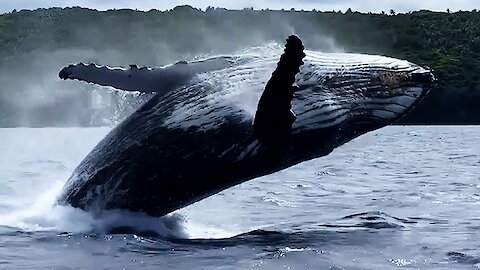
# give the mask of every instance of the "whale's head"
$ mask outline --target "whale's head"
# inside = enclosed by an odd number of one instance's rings
[[[299,90],[295,95],[292,107],[297,117],[293,127],[293,134],[301,134],[301,137],[310,137],[322,145],[329,145],[333,148],[369,131],[379,128],[394,122],[408,114],[425,96],[433,86],[435,79],[431,71],[407,61],[383,56],[355,54],[328,54],[306,51],[304,62],[296,79]]]

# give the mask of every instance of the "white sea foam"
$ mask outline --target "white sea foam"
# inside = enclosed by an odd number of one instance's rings
[[[107,234],[112,233],[136,233],[140,234],[145,233],[156,235],[160,237],[177,238],[225,238],[232,237],[240,232],[231,232],[222,229],[204,225],[199,223],[187,221],[184,213],[175,213],[162,217],[153,217],[144,213],[132,212],[124,210],[116,210],[106,211],[98,216],[93,216],[89,213],[79,209],[68,206],[57,205],[55,201],[63,185],[63,181],[57,181],[53,186],[44,191],[39,193],[38,197],[29,200],[28,198],[18,198],[18,205],[0,214],[0,226],[5,226],[17,228],[23,231],[31,232],[46,231],[54,231],[60,233],[71,233],[75,234],[82,233]]]
[[[2,129],[0,133],[2,160],[0,167],[1,174],[0,189],[0,226],[14,227],[24,231],[49,231],[75,233],[107,233],[116,228],[131,228],[135,231],[144,232],[153,232],[161,236],[170,237],[189,237],[184,228],[185,221],[182,215],[176,214],[163,217],[150,217],[142,213],[131,213],[127,211],[107,211],[100,216],[93,216],[86,212],[69,206],[63,206],[56,204],[56,200],[67,178],[79,162],[109,130],[104,128],[94,129]]]

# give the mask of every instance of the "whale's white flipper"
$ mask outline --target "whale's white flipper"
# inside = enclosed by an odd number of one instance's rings
[[[135,65],[130,65],[130,69],[118,68],[114,68],[106,66],[101,66],[93,64],[88,64],[81,63],[65,67],[59,73],[59,77],[63,79],[74,79],[105,86],[110,86],[119,89],[129,91],[137,91],[147,93],[165,93],[183,85],[197,74],[226,68],[233,65],[235,61],[234,57],[223,56],[192,62],[188,62],[182,61],[175,64],[159,68],[149,68],[145,67],[139,68]]]

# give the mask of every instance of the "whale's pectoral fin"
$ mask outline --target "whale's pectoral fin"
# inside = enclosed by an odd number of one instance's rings
[[[154,79],[158,72],[153,69],[147,68],[139,68],[135,65],[130,65],[130,69],[117,68],[113,68],[105,66],[99,66],[94,64],[90,64],[78,63],[80,64],[70,65],[63,68],[59,73],[59,77],[62,79],[73,79],[105,86],[110,86],[121,90],[132,91],[137,91],[147,93],[155,92],[162,89],[165,85],[154,83]]]
[[[100,66],[93,64],[88,65],[81,63],[64,67],[59,73],[60,79],[74,79],[104,86],[110,86],[119,89],[129,91],[137,91],[147,93],[166,93],[183,85],[188,82],[191,78],[197,74],[226,68],[233,65],[236,60],[231,57],[215,57],[209,59],[187,63],[183,61],[161,68],[139,68],[135,65],[130,65],[130,69],[116,68],[112,68],[105,66]]]
[[[291,129],[296,117],[291,109],[291,102],[293,98],[293,94],[298,88],[293,85],[295,81],[295,76],[299,71],[300,66],[304,63],[302,60],[305,55],[303,51],[304,47],[300,39],[296,36],[292,35],[287,40],[284,52],[279,61],[276,68],[266,86],[258,104],[254,122],[254,131],[260,142],[265,145],[274,147],[285,146],[289,141],[291,137]]]

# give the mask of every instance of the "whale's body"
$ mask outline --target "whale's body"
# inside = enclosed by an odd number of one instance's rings
[[[267,134],[264,139],[259,130],[270,122],[288,114],[274,113],[267,116],[265,124],[258,119],[265,114],[257,107],[261,98],[268,101],[268,89],[283,76],[271,77],[277,65],[280,51],[266,54],[254,54],[214,58],[199,62],[208,64],[199,71],[186,68],[190,64],[180,63],[158,70],[133,68],[125,70],[94,66],[77,65],[68,67],[61,76],[114,86],[121,89],[157,92],[155,96],[111,131],[78,166],[64,187],[58,202],[91,211],[117,208],[144,212],[157,216],[164,215],[242,182],[283,169],[301,162],[326,155],[340,145],[364,133],[384,126],[404,116],[422,99],[429,90],[433,77],[429,71],[409,62],[388,57],[356,54],[330,54],[306,51],[299,71],[293,78],[296,86],[290,106],[297,116],[285,140],[276,140],[283,137],[275,126],[263,128]],[[158,78],[164,70],[169,71],[171,79],[167,86]],[[145,76],[142,81],[134,82],[137,75]],[[266,112],[272,105],[263,105]]]

